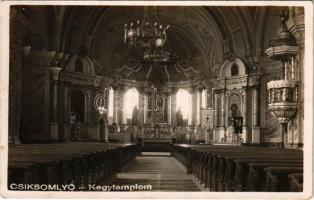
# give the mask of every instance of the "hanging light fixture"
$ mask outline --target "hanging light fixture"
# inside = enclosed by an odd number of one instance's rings
[[[129,24],[125,24],[124,31],[124,43],[130,46],[136,47],[143,50],[143,58],[142,58],[144,62],[167,62],[171,60],[170,53],[164,49],[167,39],[167,35],[166,31],[168,30],[170,26],[161,24],[159,20],[158,10],[157,7],[154,7],[155,17],[154,23],[150,21],[148,15],[148,7],[144,7],[144,16],[142,21],[138,20],[135,22],[130,22]]]

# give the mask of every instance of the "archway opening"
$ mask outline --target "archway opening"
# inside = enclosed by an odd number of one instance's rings
[[[75,113],[77,123],[78,122],[84,123],[85,119],[85,97],[83,92],[79,90],[73,90],[72,94],[71,95],[71,112],[74,113]]]

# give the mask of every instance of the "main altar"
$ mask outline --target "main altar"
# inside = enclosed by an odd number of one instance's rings
[[[139,135],[138,140],[141,144],[142,148],[145,150],[153,151],[158,149],[159,150],[166,150],[164,151],[170,150],[171,145],[175,142],[175,137],[173,134],[173,127],[169,125],[166,123],[155,123],[157,124],[146,126],[145,125],[142,129],[142,133],[143,134]]]

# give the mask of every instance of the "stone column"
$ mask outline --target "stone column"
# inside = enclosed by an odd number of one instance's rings
[[[215,118],[214,125],[215,127],[219,127],[219,95],[217,94],[215,94],[214,101]]]
[[[220,104],[220,112],[221,110],[220,119],[220,125],[221,127],[225,127],[225,91],[223,91],[222,95],[221,93]]]
[[[104,90],[104,94],[106,99],[105,109],[107,110],[106,115],[106,119],[108,123],[109,115],[109,95],[110,87],[106,87]]]
[[[259,118],[259,98],[258,87],[254,87],[252,90],[252,104],[253,102],[252,109],[253,113],[252,133],[252,139],[251,143],[260,143],[260,135]]]
[[[112,86],[114,93],[114,95],[113,100],[114,98],[113,107],[113,123],[117,124],[117,125],[119,124],[118,119],[119,101],[120,102],[118,91],[118,87],[116,86]]]
[[[151,108],[150,106],[151,112],[151,119],[154,124],[156,121],[155,117],[154,114],[155,116],[156,106],[156,102],[157,88],[153,87],[152,89],[151,98]]]
[[[176,102],[177,104],[176,99],[176,95],[175,93],[171,95],[171,124],[175,126],[177,125],[176,116]]]
[[[125,90],[124,88],[120,88],[119,91],[119,102],[120,100],[119,106],[118,117],[119,125],[125,125],[125,115],[124,117],[125,113],[124,106],[125,94]]]
[[[242,138],[244,143],[248,143],[250,141],[246,140],[248,139],[248,135],[247,118],[247,102],[248,104],[247,99],[247,88],[242,88],[242,96],[243,100],[242,105],[242,113],[243,121]]]
[[[254,87],[252,91],[253,95],[252,93],[253,99],[253,127],[258,127],[259,125],[259,117],[258,106],[259,104],[258,91],[257,87]]]
[[[299,54],[294,61],[295,65],[294,70],[295,78],[298,82],[298,92],[297,96],[298,100],[298,110],[294,119],[292,119],[289,123],[291,127],[299,127],[298,130],[293,129],[288,129],[288,135],[291,135],[293,143],[293,147],[297,148],[298,147],[303,147],[304,139],[304,129],[303,125],[304,119],[304,113],[307,111],[304,111],[304,72],[305,66],[304,68],[305,44],[305,21],[304,17],[305,15],[305,11],[303,7],[290,7],[289,10],[290,15],[289,19],[287,23],[289,28],[290,33],[293,35],[296,40],[297,44],[299,48]]]
[[[214,100],[215,90],[213,87],[211,91],[207,91],[207,96],[206,94],[207,100],[207,108],[211,108],[214,109],[215,104]]]
[[[146,93],[143,94],[144,100],[143,98],[144,102],[142,103],[144,103],[143,118],[143,124],[147,124],[148,116],[148,98]]]
[[[143,124],[144,118],[144,102],[143,98],[144,100],[143,96],[144,97],[142,92],[140,89],[139,93],[138,106],[138,125],[143,125],[144,123]]]
[[[228,120],[229,112],[229,98],[230,92],[228,91],[226,91],[225,96],[225,103],[224,107],[225,111],[225,115],[224,113],[225,118],[224,122],[226,127],[230,126],[229,125],[228,122],[229,118]]]
[[[198,111],[197,113],[198,109],[198,98],[197,100],[198,95],[198,91],[197,89],[193,89],[192,92],[191,107],[192,113],[192,117],[191,115],[192,119],[191,122],[192,126],[196,126],[198,123]]]
[[[172,109],[171,105],[171,101],[172,97],[171,99],[171,93],[169,93],[167,97],[167,115],[168,125],[171,125],[172,120],[171,119],[171,113]]]
[[[145,124],[147,120],[144,118],[147,117],[147,113],[146,115],[147,110],[146,99],[145,91],[142,89],[140,89],[139,92],[139,124],[141,125]]]
[[[58,96],[59,90],[58,92],[59,78],[59,73],[61,70],[61,68],[57,67],[51,67],[50,70],[51,70],[52,78],[52,85],[53,83],[52,90],[52,118],[50,124],[50,139],[53,141],[58,141],[59,137],[58,135],[59,131],[58,112],[59,108],[58,107]]]
[[[243,99],[242,105],[243,107],[242,111],[243,119],[243,127],[247,127],[247,90],[246,88],[244,89],[243,87],[243,97],[242,95]]]
[[[201,125],[202,119],[201,111],[202,107],[202,94],[203,88],[199,88],[198,91],[198,98],[197,96],[198,100],[198,105],[197,110],[198,116],[197,125]]]
[[[99,131],[100,141],[103,142],[107,143],[109,142],[108,137],[108,131],[109,133],[108,127],[108,123],[106,118],[106,114],[102,115],[100,115],[99,118]]]

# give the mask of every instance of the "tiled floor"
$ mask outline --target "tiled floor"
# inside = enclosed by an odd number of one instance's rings
[[[200,191],[200,188],[194,183],[191,175],[187,174],[185,168],[174,158],[170,156],[160,156],[155,154],[151,156],[147,155],[142,156],[138,156],[124,166],[121,172],[117,174],[115,178],[111,182],[111,184],[120,185],[133,185],[137,184],[146,185],[152,185],[152,191]]]

